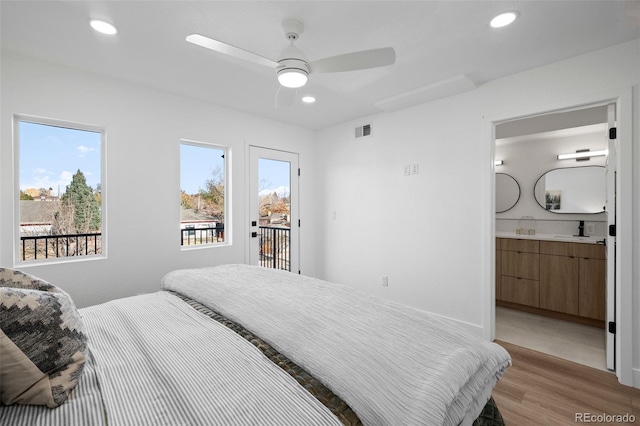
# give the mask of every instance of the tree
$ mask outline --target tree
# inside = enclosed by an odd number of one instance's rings
[[[219,165],[212,171],[212,178],[205,182],[205,189],[200,190],[199,195],[204,203],[200,208],[208,215],[214,217],[219,221],[224,221],[224,215],[225,202],[224,198],[225,190],[224,174],[223,170]]]
[[[20,200],[34,200],[34,198],[33,197],[22,190],[20,190]]]
[[[73,175],[71,183],[67,186],[65,191],[60,200],[60,210],[54,215],[54,233],[61,234],[74,234],[91,232],[100,230],[101,226],[100,204],[91,187],[87,185],[84,174],[79,170]]]
[[[180,194],[181,202],[181,206],[182,206],[186,209],[193,209],[193,197],[189,195],[183,190],[181,190]]]

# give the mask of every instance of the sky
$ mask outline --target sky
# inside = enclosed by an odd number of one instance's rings
[[[32,188],[52,188],[52,195],[63,194],[77,170],[81,170],[85,176],[88,185],[95,189],[101,181],[101,133],[33,123],[23,121],[19,123],[20,146],[19,175],[19,185],[21,190]],[[206,181],[212,178],[216,167],[224,168],[223,149],[200,146],[181,143],[181,189],[190,194],[194,194],[205,188]],[[290,163],[282,161],[259,159],[259,190],[261,194],[276,192],[280,196],[289,195]]]
[[[200,145],[193,145],[181,143],[180,159],[181,163],[180,172],[180,189],[191,195],[197,194],[200,189],[206,189],[206,180],[211,180],[217,167],[224,171],[224,160],[221,155],[224,155],[224,149],[213,148]]]
[[[217,167],[223,168],[224,162],[222,156],[225,150],[199,145],[193,145],[181,143],[181,190],[191,195],[198,193],[200,189],[205,189],[207,180],[211,179]],[[290,164],[282,161],[259,159],[259,194],[269,194],[275,192],[280,196],[289,196]]]
[[[281,197],[290,195],[290,162],[259,158],[258,170],[260,183],[258,189],[260,195],[270,194],[275,192]]]
[[[32,188],[52,188],[52,195],[61,195],[70,183],[73,175],[80,169],[84,175],[88,185],[95,189],[101,181],[101,133],[32,123],[21,121],[19,125],[19,185],[21,190]]]

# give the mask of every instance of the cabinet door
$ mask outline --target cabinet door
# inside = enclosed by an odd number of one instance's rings
[[[548,255],[540,255],[540,308],[571,314],[578,315],[579,311],[579,263],[577,258],[571,257]]]
[[[579,315],[600,320],[605,320],[606,288],[606,261],[601,259],[581,258],[579,261],[579,274],[580,278],[579,295]]]
[[[502,250],[501,263],[502,275],[520,278],[535,280],[539,280],[539,254],[508,251]]]
[[[501,294],[502,300],[529,306],[539,307],[539,281],[538,281],[506,276],[501,276]]]

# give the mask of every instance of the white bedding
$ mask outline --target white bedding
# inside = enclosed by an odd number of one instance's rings
[[[458,327],[455,322],[395,303],[373,297],[344,286],[280,271],[243,265],[227,265],[218,267],[173,271],[163,278],[163,289],[180,292],[197,300],[240,324],[262,338],[317,378],[349,404],[365,425],[471,425],[489,398],[492,389],[510,363],[509,354],[498,345],[480,340]]]
[[[0,424],[8,426],[62,425],[67,426],[98,426],[103,424],[111,426],[141,426],[284,425],[297,426],[304,425],[341,426],[340,420],[285,372],[267,358],[253,345],[220,323],[200,313],[171,293],[159,292],[114,301],[81,310],[89,338],[89,348],[94,358],[68,401],[56,410],[41,406],[0,406]]]

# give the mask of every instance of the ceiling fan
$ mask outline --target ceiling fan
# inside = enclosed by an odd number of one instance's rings
[[[395,63],[395,52],[393,48],[389,47],[361,51],[339,55],[309,62],[303,52],[293,44],[304,30],[303,24],[296,20],[290,19],[282,22],[282,28],[286,37],[290,41],[290,45],[283,50],[276,62],[272,60],[251,52],[217,40],[198,34],[192,34],[186,37],[186,41],[208,49],[275,69],[280,85],[276,98],[275,107],[289,107],[295,99],[296,89],[305,85],[309,74],[351,71],[385,66]]]

